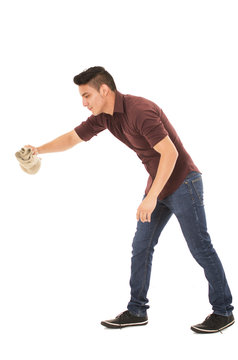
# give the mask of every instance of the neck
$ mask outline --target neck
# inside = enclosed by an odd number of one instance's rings
[[[107,104],[105,108],[104,112],[108,114],[113,115],[115,103],[115,99],[116,95],[114,91],[111,91],[110,95],[109,95]]]

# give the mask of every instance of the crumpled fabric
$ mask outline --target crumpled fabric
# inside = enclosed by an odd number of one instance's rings
[[[22,169],[24,171],[29,174],[35,174],[39,171],[41,164],[41,159],[36,156],[38,155],[33,155],[32,150],[32,149],[27,147],[23,147],[20,151],[16,152],[15,155],[20,164],[20,166]]]

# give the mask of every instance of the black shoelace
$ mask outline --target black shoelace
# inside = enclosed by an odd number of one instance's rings
[[[116,316],[116,319],[117,317],[120,321],[121,323],[123,319],[129,319],[130,318],[129,313],[127,310],[123,312]]]
[[[213,313],[213,314],[208,315],[205,320],[204,322],[205,324],[209,324],[209,326],[217,328],[220,324],[220,320],[219,315]],[[219,331],[222,335],[222,331],[220,330]]]

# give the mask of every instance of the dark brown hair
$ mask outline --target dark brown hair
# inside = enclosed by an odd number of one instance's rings
[[[104,68],[99,66],[94,66],[96,67],[91,67],[85,70],[79,74],[75,76],[73,80],[75,84],[79,85],[88,84],[88,83],[98,91],[99,91],[100,88],[102,84],[106,84],[112,91],[116,91],[116,86],[113,78]]]

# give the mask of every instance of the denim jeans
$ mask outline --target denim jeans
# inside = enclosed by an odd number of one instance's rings
[[[132,246],[131,273],[130,283],[131,291],[131,298],[128,304],[128,310],[133,314],[137,316],[144,316],[149,308],[148,303],[147,294],[149,286],[154,248],[163,229],[173,214],[177,217],[183,234],[192,255],[198,263],[204,270],[205,276],[208,281],[209,289],[209,300],[214,313],[221,315],[227,316],[231,314],[233,309],[232,302],[232,297],[221,262],[212,244],[207,228],[205,212],[203,200],[203,184],[201,174],[193,171],[189,173],[185,180],[175,192],[161,201],[158,199],[157,204],[151,215],[151,222],[137,222],[137,227]]]

